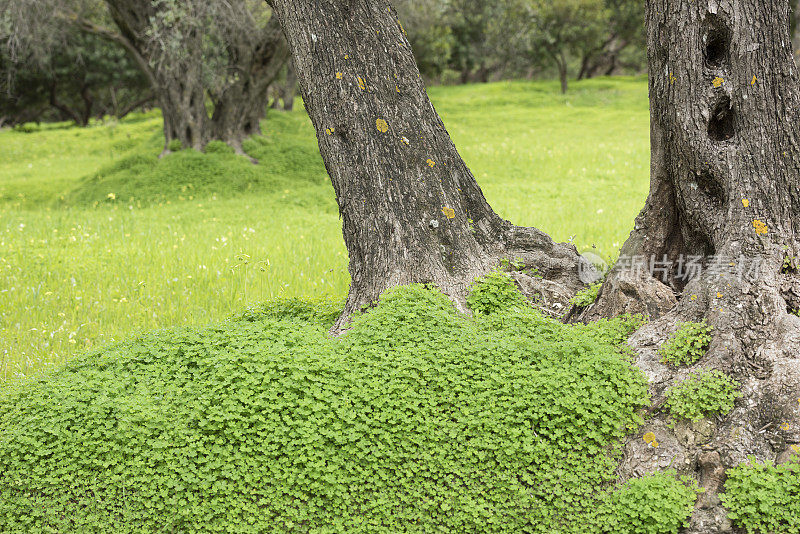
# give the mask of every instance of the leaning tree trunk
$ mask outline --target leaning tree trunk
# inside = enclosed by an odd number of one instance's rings
[[[633,312],[648,314],[654,321],[631,338],[638,355],[637,363],[650,378],[655,407],[663,403],[665,390],[685,377],[687,372],[660,363],[656,348],[680,321],[706,319],[714,327],[712,344],[697,366],[725,371],[742,382],[744,397],[729,416],[699,425],[668,425],[667,415],[657,409],[642,431],[655,432],[660,448],[653,449],[638,436],[627,443],[620,475],[624,478],[669,466],[696,473],[707,490],[692,519],[691,532],[728,532],[731,527],[715,495],[723,488],[725,470],[746,460],[748,454],[767,461],[788,459],[791,445],[800,443],[800,318],[789,312],[800,308],[800,278],[797,271],[800,223],[800,154],[798,77],[789,34],[789,4],[787,0],[647,0],[646,5],[650,83],[652,163],[650,195],[617,264],[607,278],[597,303],[584,315],[584,319]]]
[[[304,103],[316,130],[320,151],[334,187],[343,223],[343,233],[350,260],[351,285],[344,312],[334,327],[334,331],[344,328],[351,313],[375,302],[385,289],[407,283],[428,283],[439,287],[464,310],[464,296],[471,281],[495,267],[502,257],[519,258],[527,265],[538,268],[542,279],[517,273],[518,280],[544,297],[554,309],[564,305],[570,294],[583,286],[578,277],[579,255],[572,245],[556,244],[538,229],[516,227],[499,217],[489,206],[469,169],[460,157],[426,93],[408,41],[395,12],[387,0],[354,0],[333,3],[322,0],[269,0],[275,14],[279,18],[291,50]]]

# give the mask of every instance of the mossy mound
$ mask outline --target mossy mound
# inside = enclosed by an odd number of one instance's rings
[[[161,331],[88,355],[42,377],[12,386],[0,399],[0,531],[49,532],[283,532],[593,532],[602,529],[602,502],[613,479],[615,442],[641,421],[637,413],[647,402],[645,378],[629,364],[620,346],[632,326],[622,319],[585,326],[564,326],[522,305],[472,319],[459,315],[445,296],[415,285],[387,292],[379,306],[355,319],[352,329],[338,339],[325,333],[335,314],[329,302],[318,310],[293,300],[256,308],[219,326]]]
[[[63,199],[65,205],[96,205],[101,203],[120,202],[139,206],[186,200],[227,197],[245,193],[270,193],[323,184],[327,176],[307,119],[297,114],[283,114],[273,113],[264,124],[265,136],[254,137],[243,142],[245,151],[250,158],[236,155],[231,147],[220,141],[210,142],[202,153],[194,150],[180,150],[158,158],[163,141],[161,134],[152,135],[146,142],[120,141],[116,148],[128,151],[112,163],[80,181]],[[257,160],[259,164],[253,164],[249,158]]]

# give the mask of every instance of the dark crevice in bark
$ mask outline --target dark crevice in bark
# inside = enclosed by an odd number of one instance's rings
[[[704,31],[703,40],[705,44],[704,53],[706,64],[709,68],[715,69],[723,67],[729,63],[729,59],[731,35],[729,29],[717,15],[709,13],[706,17],[703,29]]]
[[[708,125],[708,134],[711,139],[718,142],[727,141],[731,139],[735,136],[735,113],[730,98],[726,95],[722,95],[713,107]]]

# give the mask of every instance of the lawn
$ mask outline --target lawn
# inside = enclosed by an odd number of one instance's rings
[[[347,264],[333,192],[316,149],[313,130],[303,110],[288,113],[271,112],[263,125],[264,137],[247,142],[246,150],[261,162],[256,166],[216,145],[204,155],[185,150],[159,160],[160,119],[154,113],[81,129],[63,126],[0,131],[0,379],[26,376],[63,362],[86,349],[166,326],[207,324],[241,311],[247,305],[278,296],[344,296],[348,283]],[[430,93],[456,144],[496,211],[516,224],[539,226],[559,241],[572,240],[582,251],[594,249],[609,260],[615,257],[647,195],[649,164],[649,137],[646,79],[615,78],[576,82],[564,97],[553,82],[505,82],[474,86],[432,88]]]

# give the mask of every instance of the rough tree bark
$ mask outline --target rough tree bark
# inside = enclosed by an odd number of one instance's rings
[[[234,36],[227,44],[231,60],[230,83],[218,94],[210,95],[214,105],[214,112],[210,117],[206,107],[207,90],[204,85],[203,64],[203,35],[199,30],[185,31],[180,35],[180,47],[183,55],[180,68],[155,60],[152,53],[159,48],[152,45],[148,31],[160,8],[158,3],[147,0],[106,0],[111,15],[121,34],[116,40],[126,46],[150,80],[164,118],[165,154],[172,140],[179,140],[183,147],[201,150],[209,141],[220,140],[230,144],[238,153],[243,154],[241,146],[243,139],[260,132],[259,120],[264,116],[267,103],[266,90],[288,58],[288,51],[277,23],[270,20],[263,30],[262,38],[252,47],[246,39],[237,40]]]
[[[317,134],[320,151],[333,184],[343,222],[343,233],[350,260],[351,285],[344,312],[332,330],[344,329],[351,313],[375,302],[385,289],[407,283],[430,283],[440,288],[463,310],[466,290],[475,277],[493,269],[501,258],[520,258],[527,267],[537,267],[542,278],[514,273],[528,294],[536,293],[554,313],[563,313],[567,298],[582,286],[577,269],[583,260],[572,245],[557,244],[538,229],[517,227],[500,218],[488,205],[476,181],[457,152],[443,124],[429,100],[405,34],[388,0],[268,0],[282,25],[293,56],[301,93]]]
[[[691,533],[729,532],[732,528],[716,495],[723,490],[725,470],[746,460],[748,454],[767,462],[788,460],[791,445],[800,443],[800,319],[790,311],[800,309],[800,282],[797,259],[800,248],[800,149],[798,76],[792,53],[788,0],[647,0],[646,5],[650,83],[652,163],[650,196],[621,252],[621,260],[607,278],[596,304],[582,317],[588,319],[630,312],[647,314],[654,320],[632,337],[638,364],[650,378],[655,409],[642,432],[655,432],[660,447],[652,448],[638,435],[627,442],[620,474],[622,479],[669,466],[697,476],[706,489],[692,518]],[[730,415],[692,425],[679,423],[670,429],[667,414],[659,409],[667,389],[683,379],[688,371],[660,363],[656,348],[681,321],[705,318],[714,328],[710,349],[695,367],[720,369],[742,382],[744,396]],[[630,257],[651,263],[641,269],[631,269]],[[685,276],[690,263],[698,276]]]

